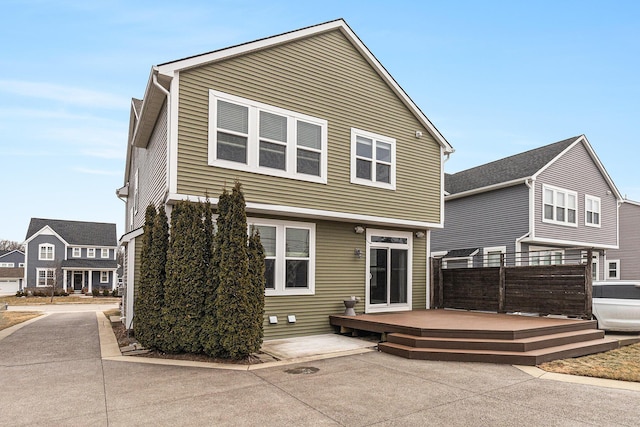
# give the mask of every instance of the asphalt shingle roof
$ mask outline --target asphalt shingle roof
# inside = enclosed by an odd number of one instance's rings
[[[32,218],[30,222],[25,240],[29,238],[46,226],[51,228],[65,240],[68,244],[81,245],[110,246],[117,246],[116,224],[112,223],[103,223],[75,221],[35,218]]]
[[[108,269],[115,270],[117,267],[117,260],[101,260],[79,259],[70,259],[62,261],[61,267],[66,268],[91,269]]]
[[[563,151],[582,136],[577,136],[511,156],[453,174],[445,174],[445,189],[449,194],[454,194],[529,177],[535,174]]]

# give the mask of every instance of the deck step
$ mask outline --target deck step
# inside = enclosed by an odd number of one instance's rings
[[[400,333],[391,333],[387,335],[387,341],[390,343],[400,344],[411,347],[424,348],[459,349],[482,350],[515,351],[522,352],[580,342],[600,339],[604,337],[604,332],[596,329],[586,329],[574,331],[556,333],[545,335],[539,335],[525,338],[513,339],[495,339],[475,337],[473,338],[460,338],[432,337],[418,336]]]
[[[380,343],[378,347],[380,351],[410,359],[452,361],[498,363],[528,365],[537,365],[548,361],[565,358],[577,357],[610,350],[618,348],[618,341],[610,338],[602,338],[593,340],[567,344],[527,351],[516,351],[469,349],[441,348],[419,348],[391,342]]]

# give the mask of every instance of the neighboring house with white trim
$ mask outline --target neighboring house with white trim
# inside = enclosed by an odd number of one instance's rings
[[[116,260],[117,242],[116,224],[36,218],[31,218],[25,241],[25,276],[23,287],[27,289],[35,289],[54,285],[68,291],[81,292],[84,288],[88,293],[95,289],[111,291],[116,287],[116,274],[117,264]]]
[[[569,262],[579,262],[589,247],[594,249],[594,279],[602,281],[605,276],[604,268],[607,252],[618,248],[618,210],[622,197],[585,136],[581,135],[459,172],[445,175],[445,228],[432,232],[432,252],[444,259],[453,258],[457,267],[463,266],[462,260],[468,260],[468,265],[481,266],[499,265],[500,254],[507,254],[507,262],[514,264],[545,264]]]
[[[18,291],[22,289],[22,285],[24,276],[24,267],[25,257],[24,252],[17,250],[0,250],[0,296],[5,295],[15,295]]]
[[[619,239],[619,249],[607,250],[606,257],[605,280],[640,281],[640,202],[633,201],[625,199],[619,209],[619,220],[620,224]]]
[[[126,327],[134,327],[134,298],[146,206],[164,206],[170,215],[172,205],[179,200],[204,201],[207,195],[214,206],[224,187],[231,189],[236,178],[242,183],[247,204],[248,223],[259,227],[266,255],[265,339],[332,332],[328,316],[344,311],[343,299],[359,296],[358,312],[398,311],[428,308],[428,264],[430,231],[443,226],[443,159],[454,150],[451,146],[342,19],[152,67],[143,100],[132,100],[124,183],[116,194],[124,200],[127,229],[120,241],[125,250],[124,279],[126,290],[124,306]]]

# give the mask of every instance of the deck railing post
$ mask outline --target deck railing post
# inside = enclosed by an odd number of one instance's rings
[[[587,252],[587,261],[585,271],[585,316],[588,320],[592,318],[592,298],[593,274],[592,270],[593,260],[593,249],[589,248]]]
[[[505,254],[501,252],[500,257],[500,268],[499,275],[498,298],[498,313],[505,313],[505,281],[506,277],[505,272]]]

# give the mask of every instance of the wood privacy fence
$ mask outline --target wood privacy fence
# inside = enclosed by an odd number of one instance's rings
[[[499,267],[442,268],[442,259],[431,258],[432,288],[432,307],[501,312],[519,312],[573,316],[590,319],[592,315],[592,284],[591,263],[554,265],[506,266],[502,255]],[[593,251],[589,250],[586,259],[591,259]]]

